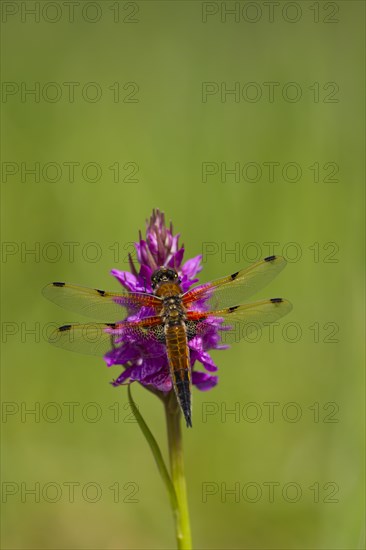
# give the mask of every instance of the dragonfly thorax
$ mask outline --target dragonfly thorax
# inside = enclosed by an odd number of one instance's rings
[[[165,323],[172,324],[180,323],[186,319],[185,312],[180,295],[176,295],[172,296],[167,296],[163,298],[163,318]]]

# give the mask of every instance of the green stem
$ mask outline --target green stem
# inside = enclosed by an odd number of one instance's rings
[[[164,401],[165,407],[168,437],[168,442],[170,458],[171,476],[177,499],[178,507],[178,514],[175,515],[176,523],[176,530],[177,546],[179,550],[191,550],[192,546],[186,484],[184,472],[184,462],[183,447],[181,427],[181,414],[174,392],[171,392],[168,399]]]

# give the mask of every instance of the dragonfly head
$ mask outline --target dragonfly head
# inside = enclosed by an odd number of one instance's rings
[[[161,267],[152,274],[151,279],[151,285],[154,290],[163,283],[172,282],[179,284],[181,282],[175,269],[165,267]]]

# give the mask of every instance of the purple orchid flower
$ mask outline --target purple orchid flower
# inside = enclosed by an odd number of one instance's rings
[[[166,227],[164,214],[156,208],[147,224],[145,241],[140,232],[139,241],[135,245],[139,269],[138,271],[130,254],[129,256],[130,272],[113,269],[111,273],[129,292],[139,292],[152,293],[151,276],[160,267],[171,267],[177,271],[181,280],[181,287],[184,293],[199,279],[195,276],[202,270],[201,259],[201,254],[183,263],[184,247],[179,245],[179,234],[174,235],[172,223]],[[172,384],[165,345],[150,339],[143,339],[131,334],[125,334],[118,334],[115,340],[117,346],[106,354],[104,358],[108,367],[115,365],[124,365],[124,370],[112,384],[116,386],[137,381],[143,385],[165,393],[172,391]],[[190,349],[190,359],[192,370],[192,383],[200,390],[205,391],[214,387],[218,381],[218,377],[210,373],[217,372],[217,367],[208,353],[209,349],[224,349],[228,346],[220,345],[220,320],[212,321],[212,329],[206,330],[204,334],[195,336],[188,344]],[[140,320],[155,314],[150,308],[144,306],[137,314],[126,318],[130,321]],[[196,362],[203,364],[205,371],[196,370]],[[200,306],[204,310],[204,303]]]

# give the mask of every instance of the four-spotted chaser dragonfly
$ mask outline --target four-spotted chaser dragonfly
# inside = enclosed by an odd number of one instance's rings
[[[153,348],[156,343],[164,344],[173,387],[188,427],[192,426],[191,417],[191,371],[189,341],[217,326],[223,344],[228,344],[238,341],[263,325],[276,321],[293,309],[291,303],[281,298],[265,299],[251,303],[241,303],[271,281],[286,266],[286,260],[279,256],[270,256],[240,271],[214,281],[200,285],[182,294],[177,270],[162,266],[154,272],[151,279],[152,294],[126,291],[117,293],[87,288],[71,284],[57,282],[47,285],[43,291],[44,296],[62,307],[92,318],[110,322],[106,323],[70,324],[59,327],[50,338],[51,342],[60,347],[78,352],[103,355],[123,341],[140,340],[147,344],[146,349]],[[139,319],[138,313],[144,306],[152,315]],[[138,320],[120,320],[135,314]]]

